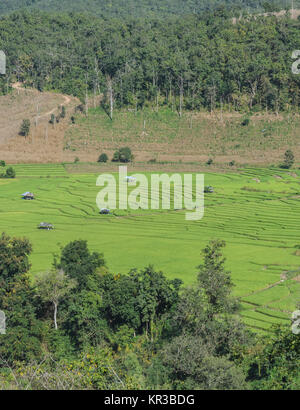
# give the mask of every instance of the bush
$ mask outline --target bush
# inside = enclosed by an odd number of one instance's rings
[[[208,165],[211,165],[213,163],[213,159],[209,158],[211,159],[207,159],[209,160],[205,163]]]
[[[245,118],[242,122],[241,125],[244,126],[248,126],[250,122],[250,119],[249,118]]]
[[[134,157],[133,156],[130,148],[128,147],[123,147],[125,148],[120,148],[119,150],[115,152],[113,157],[112,160],[114,162],[120,162],[127,163],[132,161]]]
[[[291,150],[287,150],[284,155],[284,163],[279,166],[284,169],[288,169],[292,167],[294,163],[294,155],[292,151]]]
[[[20,128],[20,130],[19,134],[26,137],[29,135],[30,129],[30,120],[28,119],[24,119]]]
[[[0,177],[1,178],[15,178],[16,174],[15,170],[11,167],[8,167],[5,173],[1,174]]]
[[[65,118],[66,114],[66,111],[65,106],[62,106],[61,111],[61,115],[60,113],[61,118]]]
[[[4,160],[0,160],[0,165],[1,167],[5,167],[6,165],[6,164]]]
[[[78,163],[80,161],[79,157],[75,157],[74,162],[74,163]]]
[[[99,156],[98,161],[98,162],[102,163],[106,163],[108,161],[108,157],[106,153],[103,153]]]
[[[233,160],[229,162],[229,166],[234,166],[235,164],[235,160]]]
[[[49,123],[53,125],[55,122],[55,115],[53,114],[51,114],[51,119],[50,117]]]

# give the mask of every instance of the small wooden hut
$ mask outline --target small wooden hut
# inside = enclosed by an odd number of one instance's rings
[[[54,226],[50,223],[42,222],[38,225],[38,229],[41,229],[50,230],[54,229]]]
[[[110,210],[106,208],[102,208],[100,211],[100,214],[110,214]]]
[[[34,200],[35,198],[33,193],[31,192],[26,192],[21,195],[24,200]]]

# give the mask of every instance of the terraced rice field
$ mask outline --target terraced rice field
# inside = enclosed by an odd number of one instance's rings
[[[151,263],[171,278],[179,277],[187,284],[194,284],[198,266],[201,261],[200,252],[210,239],[218,238],[226,240],[227,267],[231,272],[235,285],[234,292],[241,300],[241,313],[246,324],[256,331],[269,331],[274,323],[289,323],[290,316],[300,298],[300,171],[289,172],[273,168],[263,169],[242,169],[239,173],[221,174],[205,173],[205,184],[214,186],[215,194],[205,194],[205,215],[201,221],[185,221],[185,211],[148,210],[116,211],[114,215],[100,215],[95,200],[100,188],[96,186],[97,174],[69,174],[63,165],[45,165],[16,165],[17,178],[13,180],[0,179],[0,230],[14,236],[27,236],[33,244],[32,267],[31,274],[50,268],[54,254],[59,252],[60,247],[74,239],[87,239],[90,248],[104,253],[109,269],[113,272],[127,273],[133,267],[141,268]],[[51,222],[56,228],[52,231],[39,231],[36,226],[41,222]],[[36,196],[36,201],[23,201],[20,195],[26,191],[32,191]]]

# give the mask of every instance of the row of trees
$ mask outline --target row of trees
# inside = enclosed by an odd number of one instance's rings
[[[54,10],[59,11],[80,12],[85,11],[89,14],[92,10],[92,14],[107,18],[112,17],[118,18],[135,17],[160,16],[193,14],[209,10],[220,9],[230,9],[232,13],[238,15],[244,11],[273,11],[282,8],[286,8],[287,4],[285,0],[257,0],[253,1],[245,0],[210,0],[209,2],[205,0],[190,0],[186,1],[176,0],[115,0],[111,3],[104,0],[24,0],[2,0],[0,6],[0,14],[5,14],[22,8],[40,9],[52,12]],[[298,0],[294,0],[294,5],[299,4]]]
[[[109,273],[102,253],[90,252],[85,241],[74,241],[66,245],[54,260],[52,269],[36,276],[34,283],[29,282],[28,273],[30,269],[28,258],[32,250],[29,240],[13,238],[3,234],[0,238],[0,309],[5,312],[7,319],[6,335],[0,335],[0,384],[2,388],[69,389],[77,388],[94,389],[132,388],[155,389],[165,388],[182,389],[239,389],[248,388],[263,389],[267,388],[286,389],[299,388],[298,374],[300,346],[299,336],[293,334],[289,329],[277,328],[275,336],[264,339],[248,332],[238,318],[238,304],[231,292],[233,285],[222,254],[225,243],[217,240],[208,244],[203,251],[203,261],[199,266],[195,286],[184,288],[180,279],[168,280],[163,273],[149,266],[141,270],[133,269],[126,275]]]
[[[291,73],[292,51],[299,48],[299,21],[291,20],[288,16],[278,19],[274,17],[247,17],[234,24],[225,11],[165,19],[147,18],[139,20],[103,19],[79,14],[59,15],[36,12],[17,12],[0,20],[1,46],[7,54],[7,76],[0,79],[4,93],[9,82],[16,79],[41,90],[52,89],[81,97],[83,106],[88,107],[88,100],[103,94],[102,105],[112,120],[115,107],[126,107],[136,110],[150,104],[158,109],[162,104],[168,104],[181,115],[184,109],[189,110],[203,108],[210,110],[231,108],[237,110],[272,110],[276,112],[299,107],[300,87],[300,76]]]

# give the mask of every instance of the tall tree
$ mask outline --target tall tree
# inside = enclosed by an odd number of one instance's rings
[[[225,247],[225,241],[214,240],[207,245],[202,252],[204,256],[204,263],[198,266],[199,271],[197,284],[201,288],[203,288],[208,300],[211,318],[218,313],[229,311],[234,305],[231,295],[231,290],[233,286],[229,271],[226,271],[224,265],[225,259],[222,254],[221,250]]]
[[[58,305],[62,299],[67,297],[71,289],[76,288],[76,281],[68,277],[63,270],[52,269],[51,271],[41,273],[35,277],[35,282],[37,289],[37,293],[41,298],[45,302],[51,302],[53,305],[53,317],[55,330],[58,330],[57,319]]]

